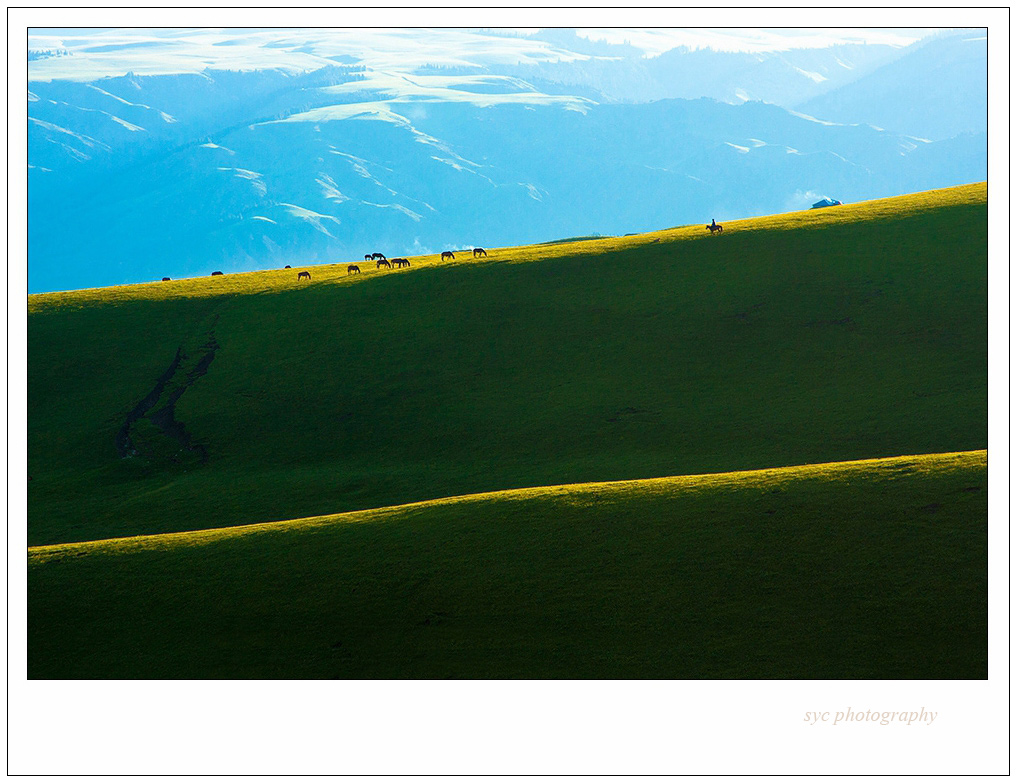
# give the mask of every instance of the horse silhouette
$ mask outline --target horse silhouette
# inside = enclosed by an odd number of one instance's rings
[[[291,269],[291,265],[285,265],[284,269]]]
[[[213,276],[219,276],[223,275],[223,272],[221,271],[215,271],[210,274]]]
[[[364,259],[365,261],[369,261],[373,260],[373,254],[365,254]]]
[[[722,233],[723,229],[722,225],[718,224],[712,218],[712,223],[706,226],[705,228],[710,231],[712,235],[716,232],[718,233]]]
[[[473,248],[473,257],[476,258],[480,256],[488,257],[486,251],[482,248]]]
[[[307,278],[310,282],[311,276],[309,271],[299,271],[297,277],[298,281],[303,278]]]
[[[348,275],[354,273],[360,273],[361,271],[357,265],[352,264],[348,266],[347,271]]]
[[[455,259],[454,253],[450,251],[444,251],[441,255],[441,260],[446,260],[447,258],[451,259]]]
[[[170,281],[170,278],[168,277],[163,277],[162,280],[163,282]]]
[[[409,260],[405,258],[397,258],[392,260],[392,263],[398,268],[407,267],[411,266]]]
[[[381,260],[383,261],[387,259],[384,254],[380,253],[371,253],[370,258],[366,257],[366,260]]]
[[[378,268],[385,267],[391,269],[391,264],[387,259],[381,258],[383,259],[378,260],[376,264],[376,269]]]

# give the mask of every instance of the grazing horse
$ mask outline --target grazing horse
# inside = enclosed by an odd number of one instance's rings
[[[170,281],[170,278],[168,277],[163,277],[162,280],[163,282]]]
[[[361,271],[358,265],[350,264],[347,270],[348,275],[354,273],[360,273]]]
[[[373,260],[373,254],[365,254],[364,259],[365,261],[369,261]]]
[[[455,259],[454,253],[450,251],[444,251],[441,255],[441,260],[451,259]]]
[[[215,271],[210,274],[213,276],[219,276],[223,275],[223,272],[219,271]]]
[[[383,259],[378,260],[376,264],[376,269],[383,267],[391,269],[391,264],[387,259],[381,258]]]
[[[717,222],[712,218],[712,223],[706,226],[705,228],[710,231],[712,235],[716,232],[718,233],[722,233],[723,229],[722,225],[715,223]]]
[[[486,251],[482,248],[473,248],[473,257],[476,258],[480,256],[488,257]]]
[[[366,256],[366,260],[380,260],[385,261],[386,259],[385,255],[381,253],[372,253],[369,259]]]
[[[297,277],[298,281],[305,277],[309,281],[311,280],[311,276],[309,271],[299,271]]]
[[[291,265],[285,265],[284,269],[291,269]]]
[[[398,268],[407,267],[411,266],[409,260],[405,258],[397,258],[392,260],[392,263]]]

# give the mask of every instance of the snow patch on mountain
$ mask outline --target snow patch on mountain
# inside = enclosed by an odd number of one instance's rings
[[[286,123],[307,122],[318,123],[348,120],[365,120],[386,122],[405,127],[410,127],[411,123],[407,118],[392,111],[385,102],[375,101],[333,105],[315,108],[293,114],[281,119],[268,121],[256,125],[265,125],[277,123]]]
[[[332,148],[331,153],[348,159],[355,173],[387,191],[393,196],[397,195],[395,191],[387,187],[380,181],[367,169],[367,165],[377,166],[391,172],[392,170],[387,167],[382,166],[350,154],[338,151]]]
[[[60,126],[32,117],[28,117],[29,121],[47,130],[62,133],[68,135],[80,141],[90,147],[99,149],[110,150],[110,146],[87,135],[76,133]]]
[[[320,172],[316,182],[322,189],[322,194],[326,199],[335,200],[338,204],[350,199],[340,192],[334,180],[327,174]]]
[[[364,78],[322,88],[321,92],[328,95],[343,96],[376,93],[380,101],[393,103],[426,102],[455,102],[468,103],[481,107],[487,107],[505,104],[556,105],[583,111],[595,102],[580,97],[564,95],[548,95],[536,91],[532,85],[518,78],[490,74],[449,76],[439,75],[410,74],[387,71],[374,71]],[[494,89],[498,92],[486,92],[481,88]]]
[[[263,175],[257,172],[239,168],[219,167],[217,168],[221,171],[233,171],[237,177],[250,180],[255,180],[261,178]]]
[[[157,111],[163,121],[169,123],[177,123],[176,119],[165,112],[153,109],[150,105],[139,103],[129,101],[119,96],[109,92],[93,84],[88,84],[86,87],[99,93],[115,100],[125,105],[152,111]]]
[[[421,215],[399,204],[384,204],[362,201],[361,203],[365,205],[381,208],[392,209],[396,210],[405,214],[416,222],[418,222],[422,219]]]
[[[431,159],[451,167],[459,171],[473,173],[473,170],[459,164],[452,160],[432,155]]]
[[[821,120],[812,116],[789,109],[787,111],[794,116],[811,122],[826,126],[835,126],[844,125],[841,123],[832,122]]]
[[[534,185],[528,183],[520,182],[518,184],[527,190],[529,197],[539,202],[543,201],[542,191]]]
[[[795,71],[810,79],[816,83],[827,81],[827,77],[819,73],[805,70],[799,67],[793,66]]]
[[[278,205],[286,208],[287,212],[294,217],[298,218],[307,222],[311,225],[318,231],[334,239],[336,239],[323,224],[323,221],[331,221],[340,226],[340,220],[333,216],[316,212],[293,204],[285,203],[281,203]]]
[[[99,93],[114,99],[126,105],[147,109],[151,109],[151,107],[145,104],[131,102],[100,88],[93,84],[88,84],[86,87]]]
[[[263,175],[259,173],[244,169],[227,167],[217,167],[219,171],[226,172],[232,172],[234,176],[251,182],[252,187],[259,196],[265,196],[267,192],[267,187],[262,180]]]
[[[110,119],[124,127],[128,130],[134,132],[144,132],[145,129],[109,113],[103,112],[103,114],[106,114]]]
[[[414,136],[417,142],[431,146],[452,157],[446,158],[432,155],[431,158],[460,171],[465,171],[476,175],[494,185],[494,181],[477,171],[482,165],[465,158],[456,153],[448,144],[428,134],[422,132],[410,126],[409,130]]]

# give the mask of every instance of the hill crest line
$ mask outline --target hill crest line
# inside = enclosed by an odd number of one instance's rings
[[[712,473],[551,485],[490,491],[431,499],[401,504],[308,517],[224,527],[35,546],[28,547],[29,556],[43,556],[77,549],[90,550],[134,544],[140,549],[146,549],[145,545],[189,539],[191,544],[208,543],[216,540],[292,527],[316,527],[347,522],[365,522],[401,510],[501,499],[508,500],[565,492],[579,494],[590,491],[685,484],[688,489],[735,484],[748,479],[769,479],[817,477],[829,472],[871,466],[892,466],[897,463],[919,460],[933,463],[962,458],[986,460],[987,449],[967,451],[896,456]]]

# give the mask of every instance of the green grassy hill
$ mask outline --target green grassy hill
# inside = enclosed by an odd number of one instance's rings
[[[275,524],[35,548],[29,551],[29,678],[985,678],[987,673],[986,453],[974,452],[704,476],[509,491]]]
[[[346,276],[346,265],[311,267],[311,285],[288,270],[29,297],[29,543],[41,544],[282,520],[516,487],[662,476],[986,448],[987,316],[986,186],[981,184],[869,203],[730,223],[720,238],[698,226],[624,238],[491,250],[487,259],[440,264],[435,257],[411,258],[411,269]],[[182,424],[191,451],[156,425],[174,399],[172,422]],[[127,428],[135,456],[120,457],[125,422],[152,394],[159,399]]]
[[[29,297],[29,677],[369,677],[986,678],[987,211],[985,183],[866,203],[727,223],[720,237],[697,225],[632,236],[488,250],[487,258],[411,257],[411,268],[347,274],[347,263],[307,267],[313,280],[297,282],[297,268]]]

